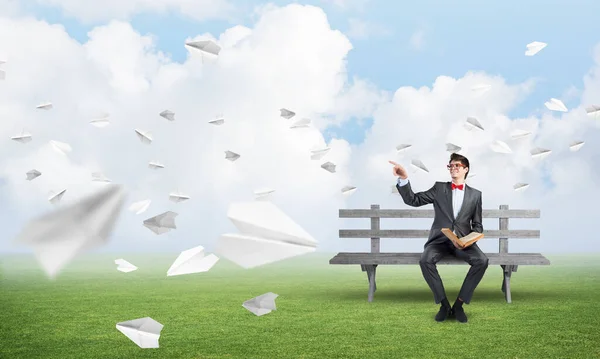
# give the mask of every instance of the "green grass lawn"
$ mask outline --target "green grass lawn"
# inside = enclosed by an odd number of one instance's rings
[[[378,289],[372,303],[367,302],[368,281],[360,266],[329,265],[327,260],[334,255],[313,254],[245,271],[222,258],[210,272],[166,278],[166,271],[177,255],[138,255],[122,256],[140,268],[136,272],[119,273],[112,261],[121,256],[93,255],[81,257],[70,264],[55,281],[48,280],[30,255],[2,257],[0,296],[0,358],[104,358],[394,358],[600,358],[600,265],[596,260],[599,256],[547,256],[553,263],[549,266],[521,266],[511,279],[513,303],[507,304],[500,289],[502,273],[499,266],[491,266],[477,289],[470,305],[464,305],[470,323],[462,324],[453,319],[442,323],[435,322],[433,318],[438,308],[418,266],[379,266],[377,276]],[[164,325],[157,349],[141,349],[115,328],[115,323],[150,316]],[[241,307],[242,302],[267,292],[277,293],[277,311],[258,317]],[[455,298],[469,266],[443,266],[439,267],[450,300]]]

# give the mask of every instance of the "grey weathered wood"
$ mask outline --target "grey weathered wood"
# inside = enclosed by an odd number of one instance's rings
[[[380,238],[378,237],[371,237],[371,252],[374,253],[379,253],[380,251]],[[374,231],[379,231],[380,229],[380,218],[376,217],[372,217],[371,220],[371,230]],[[372,204],[371,206],[371,210],[379,210],[380,206],[376,204]]]
[[[508,237],[499,237],[499,253],[508,253]],[[499,230],[508,230],[508,219],[506,218],[500,218],[499,221]],[[508,205],[500,205],[499,208],[501,210],[506,210],[508,209]]]
[[[376,265],[366,265],[365,267],[368,275],[369,283],[368,302],[372,302],[376,288],[376,284],[375,280],[376,274]]]
[[[339,229],[339,238],[371,238],[375,237],[380,238],[428,238],[430,230],[383,230],[375,231],[368,229],[363,230],[359,229]],[[493,238],[540,238],[540,230],[484,230],[483,233],[485,236],[482,240]]]
[[[339,218],[372,218],[376,217],[381,218],[434,218],[434,210],[430,209],[339,209]],[[524,210],[517,209],[509,210],[490,210],[483,209],[482,212],[482,218],[540,218],[540,210],[536,209]]]
[[[505,295],[505,299],[507,303],[511,303],[512,301],[511,294],[510,281],[512,272],[517,270],[513,270],[513,266],[511,265],[502,265],[503,272],[503,276],[502,291],[503,291]]]
[[[329,263],[342,265],[346,264],[375,265],[409,265],[418,264],[422,253],[374,253],[364,252],[360,253],[354,252],[342,252],[330,259]],[[505,254],[495,253],[485,253],[489,260],[489,265],[549,265],[550,261],[540,253],[509,253]],[[454,265],[467,264],[466,262],[457,258],[450,256],[446,256],[439,261],[438,264],[445,264]]]
[[[367,278],[370,284],[370,280],[369,273],[367,267],[367,265],[362,265],[361,263],[361,269],[363,272],[367,272]],[[377,290],[376,283],[375,281],[374,289],[375,291]],[[374,265],[375,269],[377,266],[378,265]]]

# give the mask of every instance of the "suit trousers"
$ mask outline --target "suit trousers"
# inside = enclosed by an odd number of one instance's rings
[[[469,304],[475,289],[483,277],[488,266],[489,259],[487,257],[475,243],[463,250],[456,248],[448,239],[448,243],[433,243],[426,246],[421,256],[419,263],[424,277],[426,281],[433,293],[436,304],[440,303],[446,296],[443,284],[438,272],[436,265],[440,260],[446,256],[450,255],[463,260],[469,264],[470,268],[465,278],[459,293],[458,297],[462,299],[464,303]]]

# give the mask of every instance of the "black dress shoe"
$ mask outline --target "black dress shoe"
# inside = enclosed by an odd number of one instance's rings
[[[452,309],[443,305],[440,308],[439,312],[436,314],[435,319],[438,322],[443,322],[446,318],[450,316],[452,312]]]
[[[452,313],[456,318],[459,322],[464,323],[468,322],[467,321],[467,317],[462,306],[457,306],[452,308]]]

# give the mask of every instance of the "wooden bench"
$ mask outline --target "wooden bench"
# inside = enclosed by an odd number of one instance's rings
[[[339,238],[371,238],[371,252],[356,253],[352,252],[340,252],[329,261],[330,264],[359,264],[362,270],[367,272],[369,284],[368,301],[372,302],[376,286],[375,278],[377,265],[411,265],[418,264],[422,253],[380,253],[380,238],[428,238],[429,230],[380,230],[380,218],[434,218],[434,210],[408,209],[404,210],[390,209],[380,209],[379,205],[375,204],[369,209],[339,209],[339,218],[371,218],[371,229],[364,230],[350,229],[339,229]],[[550,261],[540,253],[508,253],[508,238],[540,238],[540,230],[508,230],[508,218],[540,218],[540,210],[509,210],[508,205],[500,205],[498,210],[483,210],[482,214],[483,218],[499,218],[499,230],[484,230],[485,237],[481,240],[499,238],[499,253],[485,253],[489,260],[489,265],[500,265],[503,271],[503,279],[501,289],[505,294],[506,303],[511,303],[511,292],[510,281],[512,272],[516,272],[519,265],[549,265]],[[437,264],[468,264],[464,261],[447,255]]]

